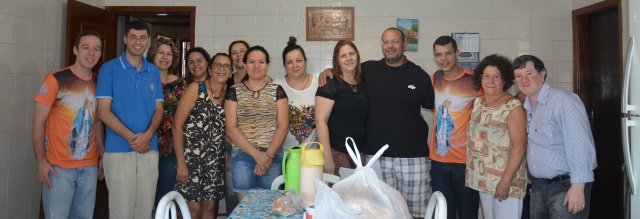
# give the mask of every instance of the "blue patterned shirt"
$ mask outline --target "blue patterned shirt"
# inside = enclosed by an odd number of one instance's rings
[[[569,172],[572,183],[585,183],[594,181],[594,175],[593,170],[597,167],[594,142],[584,105],[577,95],[558,88],[552,87],[546,81],[539,92],[533,110],[528,96],[523,104],[527,114],[528,144],[526,155],[529,171],[534,177],[550,179]]]

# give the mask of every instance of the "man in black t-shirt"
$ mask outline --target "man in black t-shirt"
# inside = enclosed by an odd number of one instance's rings
[[[429,185],[428,142],[428,125],[420,114],[421,108],[434,109],[434,93],[430,77],[424,70],[407,59],[404,55],[407,45],[403,32],[395,28],[389,28],[383,32],[381,42],[384,59],[377,61],[369,61],[362,63],[363,77],[367,91],[370,107],[367,129],[367,145],[364,152],[369,160],[383,145],[388,144],[389,148],[378,161],[382,170],[382,180],[400,192],[406,200],[410,212],[414,218],[422,218],[426,212],[427,201],[431,194],[431,189]]]

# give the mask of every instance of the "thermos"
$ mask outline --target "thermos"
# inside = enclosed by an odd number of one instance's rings
[[[300,177],[301,155],[301,151],[300,146],[295,146],[290,148],[286,151],[284,153],[282,164],[282,169],[283,177],[285,184],[285,191],[292,189],[297,193],[295,194],[300,194]],[[287,160],[287,155],[290,157]]]
[[[315,200],[316,191],[314,182],[314,178],[318,178],[319,180],[323,180],[323,168],[324,162],[323,149],[322,145],[318,142],[308,142],[302,146],[301,155],[300,180],[300,195],[302,198],[304,205],[309,204],[314,202]],[[307,149],[307,146],[312,143],[315,143],[319,145],[319,148],[311,148]]]

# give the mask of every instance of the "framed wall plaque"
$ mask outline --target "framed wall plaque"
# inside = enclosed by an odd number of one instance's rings
[[[349,40],[353,41],[355,37],[354,34],[354,7],[306,7],[306,41],[330,41]]]

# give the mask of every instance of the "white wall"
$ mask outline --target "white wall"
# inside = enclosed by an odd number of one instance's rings
[[[0,51],[0,108],[0,219],[9,218],[37,218],[39,213],[40,195],[41,186],[36,173],[37,168],[33,152],[31,137],[31,121],[34,105],[33,99],[46,73],[54,71],[63,67],[64,59],[64,44],[66,27],[66,0],[0,0]],[[84,1],[90,4],[104,7],[104,0]]]
[[[385,28],[395,26],[396,18],[420,18],[420,34],[419,51],[406,53],[408,58],[432,73],[438,69],[432,59],[432,43],[438,36],[458,32],[479,32],[481,36],[481,57],[493,53],[501,53],[511,58],[523,54],[533,54],[544,60],[549,71],[549,82],[568,90],[572,89],[572,55],[571,10],[597,2],[596,0],[418,0],[213,0],[80,0],[97,7],[114,6],[197,6],[196,27],[196,45],[205,47],[210,53],[226,52],[229,42],[238,39],[245,39],[251,44],[265,46],[271,54],[273,60],[269,74],[273,77],[282,77],[284,73],[280,55],[290,35],[296,36],[306,51],[309,61],[307,71],[314,74],[331,65],[331,52],[336,42],[305,42],[305,6],[355,6],[355,24],[356,44],[361,52],[364,60],[381,58],[380,35]],[[63,67],[64,57],[66,22],[66,0],[0,0],[0,77],[0,123],[0,218],[36,218],[38,214],[40,187],[36,174],[36,168],[31,139],[31,119],[33,111],[33,99],[46,74]],[[432,118],[427,113],[424,118]]]
[[[305,41],[305,8],[309,6],[355,6],[355,43],[365,60],[381,58],[380,37],[385,28],[395,26],[397,18],[420,18],[419,52],[406,52],[407,57],[431,73],[438,69],[432,58],[432,43],[438,36],[447,35],[453,32],[479,32],[481,36],[481,57],[493,53],[501,53],[512,58],[522,54],[535,54],[545,62],[549,71],[549,82],[566,89],[572,90],[572,47],[571,20],[572,0],[452,0],[448,1],[434,0],[327,0],[194,0],[105,0],[105,5],[110,6],[137,5],[173,5],[178,6],[193,5],[197,6],[196,23],[196,46],[202,46],[211,53],[226,52],[230,41],[244,39],[252,45],[262,45],[269,51],[272,59],[269,74],[273,77],[282,77],[284,73],[281,57],[281,53],[290,35],[297,37],[301,46],[305,49],[308,60],[307,72],[318,74],[321,70],[331,66],[332,51],[336,42]]]

